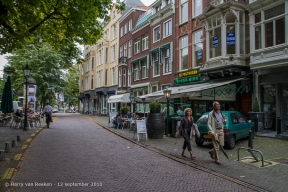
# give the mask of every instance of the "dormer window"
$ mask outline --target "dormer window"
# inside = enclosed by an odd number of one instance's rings
[[[161,10],[161,8],[162,4],[161,4],[157,6],[156,5],[155,10],[157,12]]]

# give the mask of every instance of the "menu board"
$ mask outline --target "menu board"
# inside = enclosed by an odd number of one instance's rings
[[[139,133],[147,133],[146,125],[146,121],[144,120],[136,120],[137,131],[137,135]]]

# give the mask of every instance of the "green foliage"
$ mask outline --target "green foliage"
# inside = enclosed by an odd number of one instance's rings
[[[120,109],[120,110],[122,113],[123,114],[127,114],[127,113],[129,110],[130,109],[126,106],[122,106]]]
[[[259,112],[259,103],[257,97],[255,97],[252,109],[253,112]]]
[[[70,47],[69,41],[76,42],[80,44],[92,44],[96,42],[102,34],[102,20],[107,21],[110,19],[108,12],[115,5],[118,10],[124,10],[125,5],[117,0],[117,4],[114,4],[112,0],[91,0],[87,1],[83,0],[71,0],[67,1],[61,0],[46,0],[22,1],[0,0],[0,32],[1,36],[0,41],[0,53],[10,52],[16,48],[21,48],[24,43],[30,41],[33,35],[38,35],[42,36],[43,42],[47,42],[55,48],[62,47],[58,45],[69,45]]]
[[[161,110],[161,103],[160,103],[156,101],[155,102],[151,102],[149,103],[149,107],[151,111],[157,111]]]
[[[65,98],[64,96],[65,101],[64,102],[68,103],[68,106],[76,106],[78,103],[78,97],[79,89],[78,85],[79,75],[78,64],[74,64],[68,71],[68,73],[66,73],[66,77],[65,79],[67,83],[65,87],[64,88]]]
[[[22,92],[25,81],[23,72],[23,68],[27,65],[31,68],[31,76],[36,80],[37,84],[37,91],[36,96],[38,101],[39,101],[43,104],[50,99],[52,106],[57,103],[55,95],[49,92],[48,88],[53,86],[56,93],[63,92],[64,87],[67,87],[68,82],[66,81],[65,74],[65,70],[72,67],[73,59],[79,56],[77,52],[68,54],[66,51],[55,51],[49,44],[43,43],[38,39],[40,38],[35,38],[32,44],[26,44],[20,49],[15,50],[11,55],[7,57],[8,62],[11,67],[15,68],[15,73],[11,75],[12,81],[12,87],[18,92]],[[61,48],[61,50],[65,50],[65,48]]]

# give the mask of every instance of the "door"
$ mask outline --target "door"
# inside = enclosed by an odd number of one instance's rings
[[[251,111],[252,111],[252,97],[251,93],[244,93],[240,94],[240,103],[239,110],[245,117],[249,118],[249,116],[248,112]]]

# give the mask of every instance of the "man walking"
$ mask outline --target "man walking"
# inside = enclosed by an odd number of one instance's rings
[[[53,111],[51,105],[50,107],[49,102],[47,102],[46,105],[43,110],[44,114],[46,114],[46,120],[47,128],[49,128],[50,123],[52,120],[51,115]]]
[[[221,164],[219,160],[219,147],[217,142],[215,141],[218,140],[223,147],[224,145],[224,138],[223,127],[225,123],[225,119],[220,109],[220,104],[218,101],[214,101],[213,104],[213,109],[209,114],[207,123],[208,133],[210,135],[211,135],[213,142],[213,149],[209,151],[210,157],[215,160],[215,163],[220,165]]]

